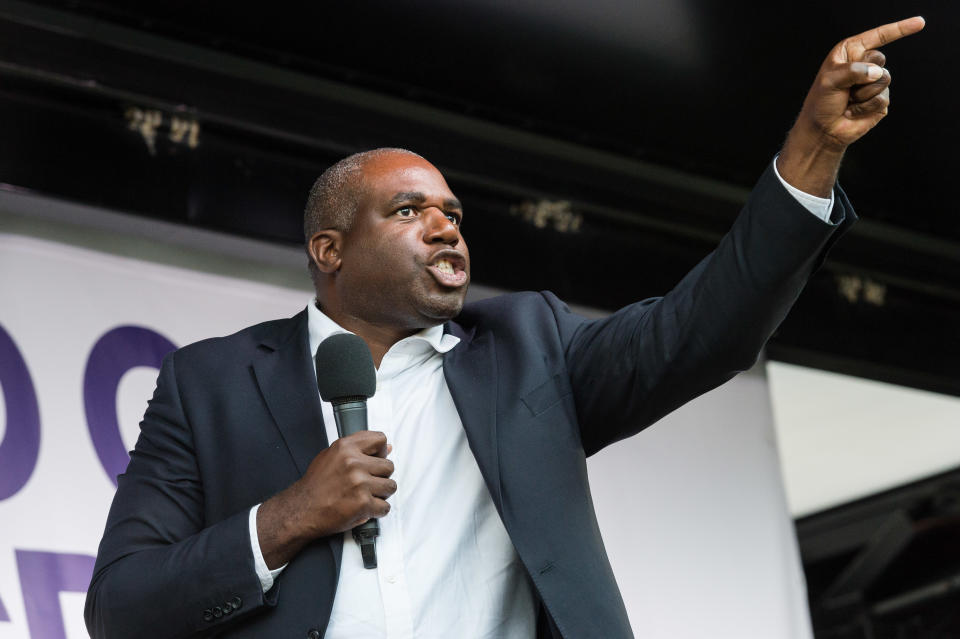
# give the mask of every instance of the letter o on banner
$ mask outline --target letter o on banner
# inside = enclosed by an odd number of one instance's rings
[[[147,366],[159,369],[164,356],[177,348],[170,340],[149,328],[135,326],[121,326],[106,332],[95,344],[88,359],[84,377],[84,403],[88,428],[97,454],[103,467],[111,481],[116,485],[118,475],[124,472],[129,460],[128,452],[121,435],[116,407],[116,397],[120,380],[127,371],[138,366]]]
[[[34,387],[25,362],[12,339],[0,325],[0,382],[6,409],[6,425],[5,434],[0,445],[0,500],[6,499],[17,493],[28,481],[36,465],[40,443],[40,422],[38,405]]]

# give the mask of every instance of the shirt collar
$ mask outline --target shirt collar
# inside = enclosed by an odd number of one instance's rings
[[[322,311],[314,300],[307,306],[310,350],[311,354],[315,354],[320,343],[328,337],[340,333],[351,333],[332,320]],[[402,348],[409,344],[426,343],[438,353],[443,354],[454,348],[461,340],[452,334],[444,333],[443,325],[437,325],[422,330],[396,343],[391,349],[401,346]]]

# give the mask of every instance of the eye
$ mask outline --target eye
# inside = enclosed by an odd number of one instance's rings
[[[395,214],[396,214],[402,217],[411,217],[416,216],[417,212],[415,208],[407,206],[395,210]]]
[[[459,226],[461,223],[462,218],[462,214],[458,213],[450,212],[446,212],[445,215],[447,219],[451,221],[454,225]]]

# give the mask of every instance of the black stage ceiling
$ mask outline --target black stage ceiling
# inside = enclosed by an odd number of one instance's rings
[[[299,243],[302,202],[313,178],[333,160],[357,149],[396,144],[422,152],[442,169],[467,208],[465,231],[474,256],[475,281],[505,288],[549,288],[572,302],[608,308],[663,292],[712,247],[735,215],[753,180],[773,158],[824,55],[840,37],[917,12],[928,17],[927,31],[887,48],[894,81],[891,117],[849,152],[841,179],[863,219],[837,248],[769,345],[773,358],[960,395],[960,224],[952,196],[958,91],[947,71],[960,7],[944,1],[846,3],[818,0],[803,3],[679,1],[675,2],[420,1],[400,3],[228,3],[22,2],[0,1],[0,181],[14,188],[137,214],[289,244]]]
[[[918,12],[929,20],[925,32],[887,48],[894,81],[891,116],[849,152],[841,178],[862,219],[834,250],[773,339],[767,352],[775,358],[960,396],[960,222],[955,201],[958,89],[951,73],[960,5],[943,0],[851,2],[641,1],[548,2],[544,0],[375,3],[35,2],[0,2],[0,187],[291,245],[301,243],[301,209],[315,175],[338,158],[359,149],[398,144],[421,152],[441,168],[466,206],[465,234],[470,243],[476,282],[504,288],[550,288],[569,301],[608,309],[665,291],[713,247],[777,150],[824,55],[839,38]],[[960,567],[956,545],[960,496],[956,471],[803,519],[797,525],[818,637],[955,636]]]

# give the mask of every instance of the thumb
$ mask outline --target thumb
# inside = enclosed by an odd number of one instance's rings
[[[824,75],[824,82],[828,88],[838,90],[845,90],[857,85],[868,84],[879,80],[883,75],[883,68],[879,65],[866,62],[852,62],[841,65]]]

